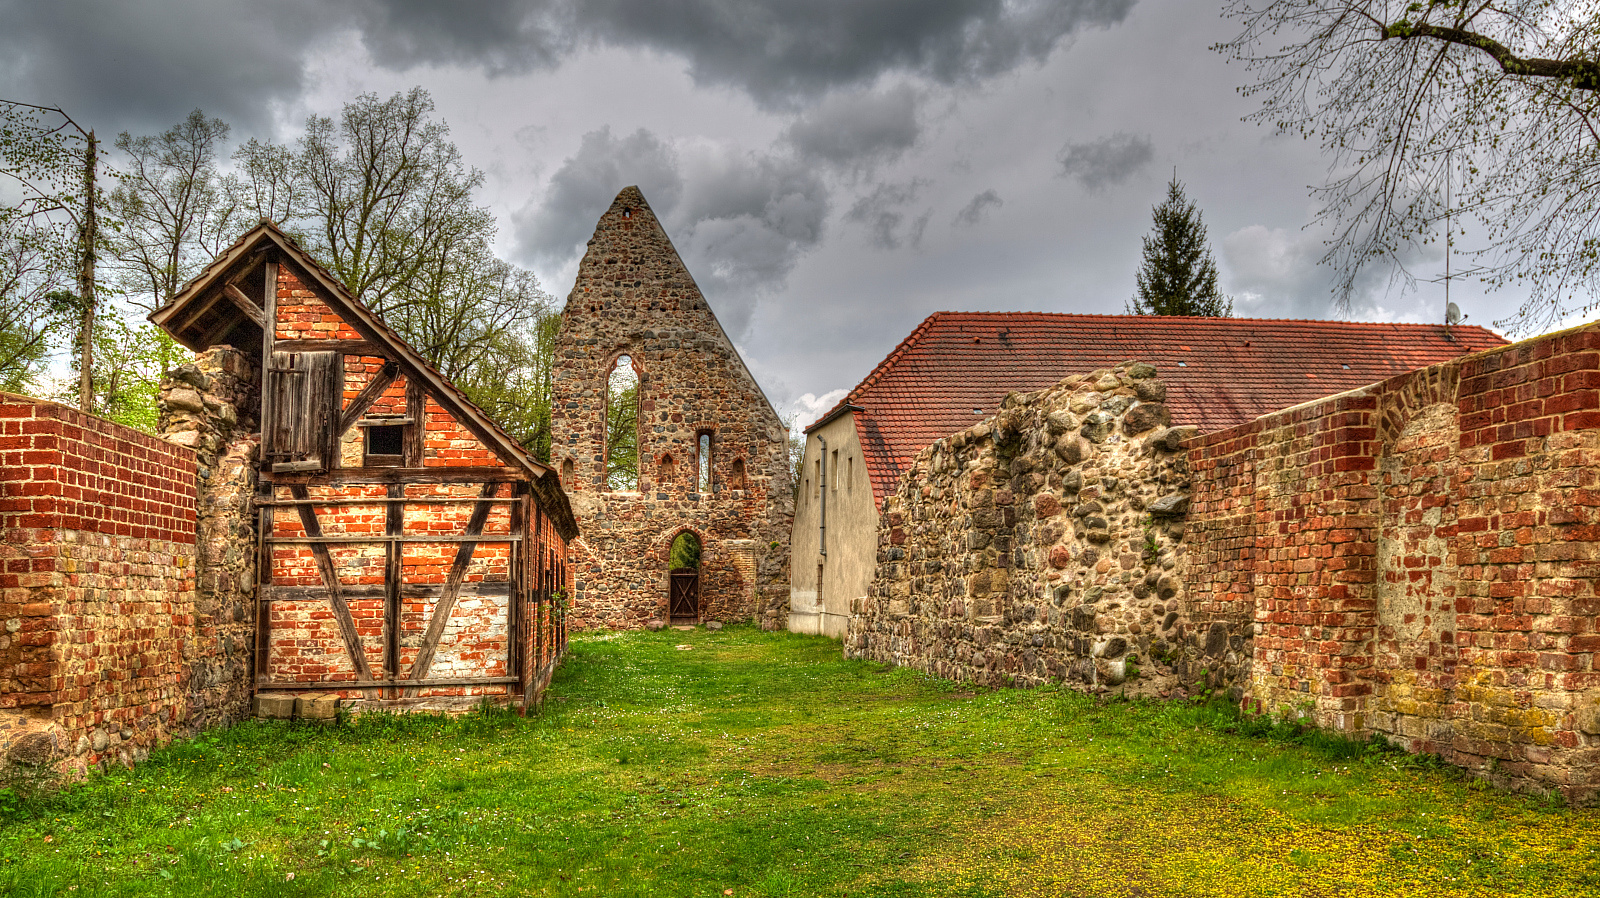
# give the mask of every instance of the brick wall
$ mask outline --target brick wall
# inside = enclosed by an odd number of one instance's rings
[[[187,720],[185,644],[192,634],[196,581],[196,452],[57,404],[0,393],[0,637],[0,744],[10,761],[40,761],[65,757],[67,767],[82,769],[111,759],[129,763],[182,727]]]
[[[1235,618],[1253,615],[1255,634],[1246,701],[1254,709],[1308,714],[1321,725],[1356,734],[1374,733],[1515,785],[1558,789],[1577,801],[1591,801],[1600,790],[1600,690],[1596,539],[1600,525],[1600,328],[1588,326],[1465,357],[1195,439],[1188,444],[1195,487],[1189,523],[1188,589],[1197,607]]]

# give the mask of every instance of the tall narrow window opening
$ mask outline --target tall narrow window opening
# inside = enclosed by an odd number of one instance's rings
[[[853,492],[854,470],[854,455],[847,457],[847,465],[846,492]]]
[[[837,474],[839,470],[838,455],[838,450],[832,450],[831,461],[832,468],[836,474],[834,482],[832,486],[833,491],[837,492],[839,484]]]
[[[730,485],[732,489],[742,491],[747,489],[746,480],[745,465],[743,459],[735,459],[732,464],[731,469]]]
[[[618,357],[608,376],[604,429],[605,457],[604,487],[610,491],[637,491],[639,484],[638,441],[639,391],[640,381],[630,356],[623,355]]]
[[[708,494],[712,492],[712,434],[708,432],[700,432],[698,439],[698,466],[697,489],[699,493]]]

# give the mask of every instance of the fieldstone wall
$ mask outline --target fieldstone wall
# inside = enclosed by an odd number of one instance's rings
[[[255,499],[259,453],[260,367],[251,356],[224,345],[203,352],[194,363],[175,368],[162,383],[159,431],[163,439],[196,451],[196,588],[191,637],[184,642],[185,692],[187,696],[184,725],[192,731],[236,721],[250,715],[257,601],[255,597],[256,567]]]
[[[564,309],[553,374],[552,455],[584,535],[571,545],[575,583],[570,624],[579,628],[637,628],[668,617],[669,557],[672,539],[688,530],[702,542],[699,619],[754,619],[773,629],[786,624],[788,605],[788,550],[793,506],[785,428],[732,345],[637,187],[623,190],[600,219]],[[606,489],[605,426],[608,378],[619,357],[627,355],[639,377],[639,478],[636,488],[614,491]],[[697,485],[700,434],[711,434],[711,489]]]
[[[908,467],[880,522],[877,572],[870,596],[854,611],[844,642],[845,655],[910,666],[941,677],[990,685],[1029,685],[1061,680],[1092,691],[1116,690],[1131,695],[1178,695],[1198,686],[1236,686],[1249,667],[1249,633],[1236,620],[1196,620],[1184,585],[1185,519],[1190,482],[1183,441],[1194,429],[1170,427],[1164,386],[1150,365],[1130,362],[1091,374],[1071,376],[1046,391],[1008,396],[997,416],[931,444]]]

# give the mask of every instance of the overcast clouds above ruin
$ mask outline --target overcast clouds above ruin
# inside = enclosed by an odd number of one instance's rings
[[[1247,74],[1207,47],[1233,35],[1214,3],[1194,0],[608,0],[429,2],[422,0],[173,0],[154,2],[0,0],[0,96],[62,107],[101,133],[162,131],[196,107],[232,123],[235,138],[293,139],[307,113],[332,114],[357,93],[427,88],[467,161],[488,174],[481,200],[499,215],[502,254],[535,270],[550,293],[564,299],[592,226],[621,187],[639,185],[779,411],[809,417],[856,382],[927,314],[944,309],[1120,313],[1132,293],[1141,240],[1174,168],[1203,212],[1236,315],[1330,318],[1329,271],[1317,265],[1325,232],[1311,225],[1317,206],[1306,189],[1326,176],[1315,147],[1239,120],[1253,108],[1236,90]],[[1402,294],[1374,271],[1352,314],[1361,319],[1440,320],[1444,298],[1435,284]],[[1514,312],[1520,297],[1458,284],[1453,295],[1476,324]],[[1415,262],[1425,278],[1443,267],[1438,256]]]

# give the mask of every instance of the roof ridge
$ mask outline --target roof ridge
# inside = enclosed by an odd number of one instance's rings
[[[882,378],[893,366],[895,362],[924,335],[935,319],[949,312],[934,312],[922,321],[913,331],[900,341],[888,355],[837,403],[810,425],[807,430],[829,417],[847,405]]]
[[[1437,328],[1447,326],[1442,323],[1292,318],[1218,316],[1185,316],[1139,315],[1120,313],[1053,312],[1020,310],[1016,311],[947,311],[937,312],[932,315],[971,316],[989,318],[1017,316],[1031,316],[1065,318],[1086,318],[1132,320],[1165,320],[1195,322],[1264,322],[1363,327],[1385,325],[1407,328]],[[1457,324],[1449,326],[1456,329],[1470,329],[1495,333],[1482,325]]]

